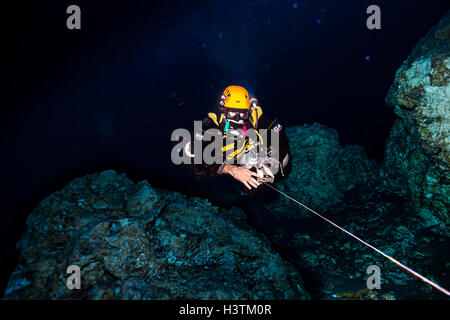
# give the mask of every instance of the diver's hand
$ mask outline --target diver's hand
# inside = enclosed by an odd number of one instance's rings
[[[261,184],[257,181],[258,175],[258,174],[244,167],[231,165],[228,164],[224,166],[223,172],[232,175],[234,178],[242,183],[250,190],[252,187],[256,188]]]

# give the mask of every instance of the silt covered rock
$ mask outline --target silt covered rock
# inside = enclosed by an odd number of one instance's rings
[[[450,12],[447,12],[443,19],[420,41],[396,73],[395,80],[388,93],[386,100],[389,105],[394,107],[395,112],[399,117],[392,129],[387,145],[386,153],[383,167],[381,174],[384,184],[390,187],[398,193],[410,198],[413,202],[418,213],[424,217],[424,221],[432,219],[440,221],[434,230],[443,233],[448,232],[450,199],[450,46]]]
[[[234,208],[227,210],[212,206],[208,201],[197,198],[188,198],[178,193],[154,189],[146,181],[135,184],[123,175],[118,175],[112,170],[75,179],[63,189],[44,199],[30,215],[27,221],[27,231],[19,243],[21,251],[19,263],[11,277],[3,298],[10,299],[305,299],[310,297],[303,288],[302,280],[294,267],[282,259],[271,247],[267,239],[256,232],[246,224],[244,211]],[[65,284],[69,275],[65,272],[70,265],[78,265],[81,270],[81,289],[69,290]]]
[[[361,184],[369,185],[374,183],[377,175],[376,171],[377,167],[376,162],[367,158],[363,147],[354,145],[340,146],[337,131],[320,124],[316,124],[291,127],[286,131],[290,146],[292,170],[288,176],[277,184],[278,188],[298,200],[316,210],[325,211],[341,203],[345,192]],[[283,214],[299,215],[299,212],[289,199],[283,197],[271,206],[273,211]]]

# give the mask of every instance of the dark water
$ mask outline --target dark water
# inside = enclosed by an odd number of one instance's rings
[[[42,198],[62,187],[75,177],[107,169],[114,169],[136,180],[148,179],[152,185],[220,200],[221,183],[212,181],[197,183],[185,168],[174,166],[170,160],[170,134],[175,128],[192,127],[192,119],[202,119],[208,111],[213,110],[216,98],[223,88],[231,83],[243,85],[259,99],[266,114],[289,126],[318,122],[338,130],[341,144],[362,144],[370,157],[379,160],[383,157],[385,140],[395,118],[391,109],[385,105],[384,98],[397,69],[418,41],[443,15],[448,6],[442,1],[376,1],[382,10],[382,30],[370,31],[365,27],[366,9],[373,1],[283,1],[264,0],[247,2],[235,1],[113,1],[76,1],[82,11],[82,31],[68,31],[65,26],[65,10],[72,1],[48,1],[5,7],[2,21],[5,25],[3,70],[7,80],[1,120],[2,209],[0,215],[1,292],[15,263],[14,247],[23,230],[26,217]]]

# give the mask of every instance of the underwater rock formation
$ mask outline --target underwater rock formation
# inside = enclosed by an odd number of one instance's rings
[[[19,243],[21,251],[18,265],[11,277],[5,292],[5,299],[309,299],[309,294],[304,290],[301,278],[294,267],[280,258],[266,238],[247,225],[244,211],[234,208],[227,210],[212,206],[207,200],[187,197],[177,193],[152,188],[146,180],[135,184],[123,175],[118,175],[112,170],[75,179],[64,188],[43,200],[27,219],[27,231]],[[70,264],[81,267],[81,289],[70,290],[65,286],[69,275],[65,272]]]
[[[400,300],[411,299],[446,299],[446,296],[404,271],[387,259],[314,215],[310,214],[310,218],[295,219],[285,215],[274,216],[268,212],[264,213],[266,221],[272,216],[270,223],[261,223],[254,226],[269,238],[283,258],[295,265],[302,275],[306,289],[313,299],[396,299]],[[438,234],[422,227],[420,217],[415,214],[412,203],[380,185],[374,186],[359,186],[345,193],[342,204],[326,213],[326,217],[386,253],[446,288],[450,287],[448,254],[450,243],[445,235]],[[367,290],[367,268],[372,265],[378,265],[381,270],[381,290]],[[296,212],[307,212],[303,208],[297,207]],[[259,207],[255,214],[262,214]]]
[[[448,258],[449,244],[447,235],[431,231],[435,222],[431,219],[425,222],[421,216],[415,214],[415,204],[386,184],[385,176],[379,177],[380,167],[366,157],[361,147],[353,146],[340,147],[336,131],[318,124],[288,128],[287,133],[290,143],[293,167],[290,175],[283,181],[278,182],[277,187],[304,203],[346,229],[422,274],[448,288]],[[446,299],[441,293],[408,274],[380,255],[284,197],[278,197],[270,204],[249,206],[246,211],[255,227],[272,241],[278,252],[300,270],[307,290],[314,299]],[[367,290],[366,283],[367,276],[366,269],[373,264],[382,269],[382,290]],[[398,142],[391,139],[391,144]]]
[[[292,169],[289,175],[278,183],[277,187],[291,196],[316,210],[325,211],[341,203],[345,192],[360,184],[371,185],[376,181],[377,173],[376,161],[368,159],[364,151],[363,147],[354,145],[340,146],[337,131],[317,123],[287,128],[287,136],[290,144]],[[284,197],[272,205],[272,210],[281,214],[299,214],[299,210],[284,208],[287,206],[292,208],[292,202]]]
[[[399,117],[392,129],[388,140],[384,162],[381,172],[381,177],[386,185],[396,192],[411,199],[419,215],[423,217],[425,227],[434,226],[434,231],[448,234],[450,200],[450,10],[444,17],[417,45],[396,73],[395,80],[386,97],[386,102],[395,108],[395,112]]]

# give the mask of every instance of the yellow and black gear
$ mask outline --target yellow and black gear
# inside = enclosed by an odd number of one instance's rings
[[[238,141],[235,141],[227,145],[225,142],[222,151],[226,153],[226,157],[228,160],[235,159],[239,158],[244,152],[254,148],[253,141],[247,141],[244,143],[235,143]],[[252,108],[251,115],[249,120],[252,124],[255,129],[255,131],[259,138],[259,148],[263,150],[264,143],[261,136],[260,136],[256,127],[257,121],[262,115],[262,111],[261,107],[257,106],[256,108]],[[216,113],[208,113],[208,117],[214,122],[217,127],[222,127],[225,121],[226,121],[223,114],[220,114],[220,118]],[[227,134],[225,131],[221,137],[226,141]]]
[[[213,129],[218,130],[224,142],[221,147],[223,155],[223,160],[230,164],[251,164],[255,161],[260,161],[259,157],[266,152],[271,154],[272,150],[272,135],[269,136],[261,130],[271,130],[279,126],[275,121],[265,117],[261,108],[255,98],[250,96],[248,92],[245,88],[238,86],[229,86],[223,92],[219,98],[217,106],[219,112],[210,112],[207,117],[203,119],[202,124],[203,135],[208,134],[208,130]],[[223,166],[223,162],[215,162],[211,164],[204,163],[198,164],[193,164],[197,177],[212,176],[220,174]],[[280,151],[277,151],[283,159],[289,151],[289,147],[284,134],[280,135]],[[233,117],[237,114],[241,115],[238,123]],[[256,135],[247,130],[251,128],[256,131]],[[193,143],[191,145],[191,153],[194,153]],[[203,140],[203,136],[197,140]],[[241,114],[245,112],[245,117]]]

